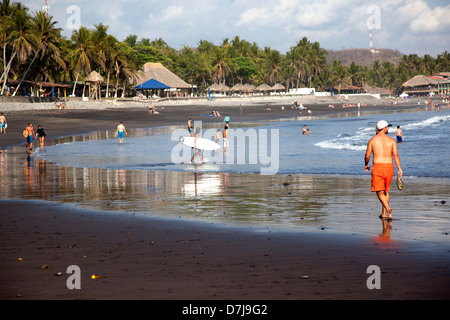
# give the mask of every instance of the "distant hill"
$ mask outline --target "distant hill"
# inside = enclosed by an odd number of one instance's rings
[[[373,54],[367,49],[351,49],[335,50],[327,49],[327,62],[330,64],[337,59],[341,61],[343,65],[349,66],[352,61],[359,65],[365,66],[372,65],[375,60],[377,60],[381,62],[388,61],[396,65],[400,62],[404,54],[397,50],[387,49],[377,49],[380,53]]]

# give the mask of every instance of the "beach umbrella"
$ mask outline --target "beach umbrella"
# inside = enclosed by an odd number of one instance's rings
[[[170,89],[170,86],[167,85],[154,79],[149,79],[151,80],[146,81],[135,87],[135,89],[139,90],[143,90],[162,89]]]
[[[285,90],[285,86],[282,85],[277,83],[278,84],[275,84],[272,88],[273,90],[278,91]]]
[[[249,92],[254,92],[255,90],[255,86],[254,86],[250,84],[245,84],[244,87],[244,91]]]
[[[244,86],[243,85],[239,83],[239,84],[234,85],[230,90],[230,91],[235,92],[240,92],[244,90]]]
[[[272,90],[272,89],[269,85],[265,84],[263,84],[259,86],[254,90],[256,91],[263,92],[267,92]]]
[[[216,83],[215,83],[208,88],[211,92],[216,92],[220,91],[220,86]]]

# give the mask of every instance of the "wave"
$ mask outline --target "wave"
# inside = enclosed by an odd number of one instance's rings
[[[338,136],[338,138],[324,141],[316,143],[315,146],[325,149],[345,150],[362,151],[366,150],[367,141],[373,136],[374,132],[374,128],[362,128],[353,135],[347,134],[343,134]]]
[[[402,129],[409,130],[416,130],[423,129],[429,127],[436,127],[448,121],[450,121],[450,115],[445,115],[447,116],[438,116],[418,122],[404,125],[403,124]]]
[[[316,143],[315,146],[325,149],[343,150],[364,151],[366,150],[367,143],[370,138],[375,134],[374,128],[362,128],[360,129],[352,135],[350,134],[340,134],[337,138]],[[450,115],[446,115],[444,116],[437,116],[421,121],[413,123],[402,125],[401,128],[408,131],[421,130],[431,127],[437,127],[449,121],[450,121]]]

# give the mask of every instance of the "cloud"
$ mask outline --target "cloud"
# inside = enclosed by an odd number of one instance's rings
[[[432,10],[428,8],[422,12],[410,23],[411,31],[418,33],[425,32],[439,32],[443,31],[448,32],[450,27],[450,4],[446,7],[437,7]]]
[[[257,43],[260,47],[269,46],[284,53],[305,35],[311,42],[318,41],[323,48],[338,49],[345,47],[363,48],[368,47],[368,30],[366,22],[370,15],[367,11],[369,6],[380,7],[381,30],[374,30],[374,45],[398,49],[405,53],[420,51],[436,54],[448,49],[450,22],[450,5],[448,0],[372,0],[368,2],[364,0],[164,0],[108,0],[49,0],[50,13],[58,23],[58,27],[66,28],[67,15],[66,10],[69,5],[75,4],[81,8],[81,24],[90,28],[95,24],[102,23],[109,26],[109,32],[121,40],[130,34],[135,34],[140,38],[161,38],[174,48],[179,48],[184,44],[194,46],[201,40],[207,40],[219,45],[223,39],[238,36],[248,41]],[[31,0],[21,0],[31,11],[42,10],[43,1]],[[63,34],[70,37],[72,30],[66,29]],[[431,39],[442,39],[437,41]]]

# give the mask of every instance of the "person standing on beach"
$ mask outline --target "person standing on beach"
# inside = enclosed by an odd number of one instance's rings
[[[34,129],[32,123],[29,123],[25,130],[24,131],[24,135],[29,152],[33,151],[32,150],[33,140],[33,138],[35,134]]]
[[[371,185],[371,191],[376,193],[382,205],[382,212],[380,216],[381,219],[392,219],[392,210],[389,205],[390,198],[389,191],[390,186],[394,173],[393,158],[398,170],[398,177],[400,180],[403,174],[395,140],[387,136],[389,126],[393,126],[382,120],[376,124],[376,135],[369,140],[365,155],[365,172],[370,170],[369,162],[372,154],[373,154],[372,180]]]
[[[120,122],[117,128],[117,132],[120,144],[121,143],[123,143],[124,135],[124,134],[127,135],[127,132],[124,125],[123,126],[123,122]]]
[[[6,134],[6,130],[7,124],[6,118],[2,112],[0,115],[0,133]]]
[[[403,142],[404,137],[401,129],[400,126],[397,126],[397,130],[395,131],[395,135],[397,142]]]
[[[38,125],[38,128],[36,132],[36,138],[40,137],[39,138],[39,139],[41,150],[45,149],[44,148],[44,142],[46,135],[44,128],[43,129],[41,125]]]

